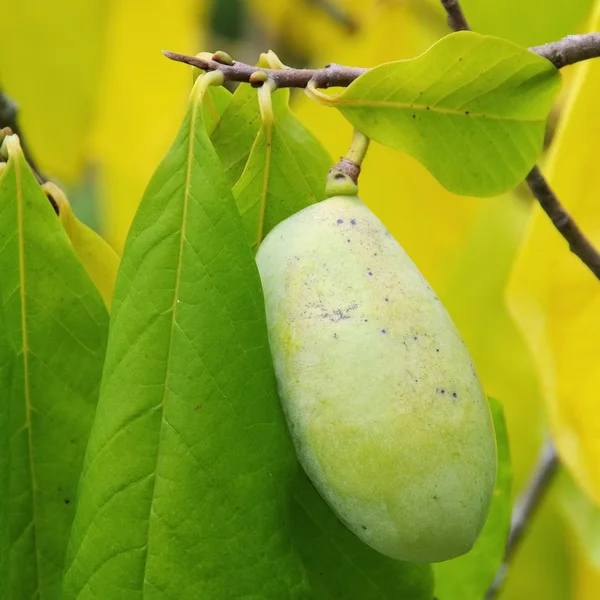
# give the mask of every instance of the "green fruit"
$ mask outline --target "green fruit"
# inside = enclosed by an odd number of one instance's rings
[[[264,289],[270,343],[281,399],[298,458],[312,482],[343,523],[367,544],[387,556],[406,561],[433,562],[447,560],[469,551],[484,525],[492,498],[496,469],[496,452],[493,425],[484,392],[464,343],[441,302],[402,248],[357,196],[336,196],[305,209],[279,224],[265,239],[256,257]]]

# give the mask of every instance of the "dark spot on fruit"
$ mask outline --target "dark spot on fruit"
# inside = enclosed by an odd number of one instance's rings
[[[416,119],[416,114],[413,114],[412,117],[414,119]]]
[[[389,298],[386,297],[384,300],[386,301],[384,302],[389,302]]]
[[[441,394],[445,394],[445,390],[443,389],[441,389],[440,392]]]
[[[440,352],[439,348],[436,348],[436,352],[439,353]]]
[[[364,319],[364,322],[368,322],[368,319]]]
[[[337,333],[334,333],[333,336],[333,338],[337,340],[338,338],[338,337]]]
[[[73,438],[71,438],[70,441],[71,444],[75,444],[76,442],[77,441]]]
[[[418,338],[415,334],[413,337],[414,342],[415,340],[416,342]]]
[[[455,392],[453,392],[452,395],[453,398],[457,398],[457,393]]]
[[[370,271],[368,271],[368,274],[369,276],[373,276],[373,273]]]
[[[71,499],[66,498],[64,501],[65,505],[69,505],[71,501],[69,500]]]
[[[440,498],[436,495],[434,495],[433,498],[434,500],[438,500]]]
[[[459,61],[462,62],[463,58],[462,60],[462,57],[459,57]]]
[[[387,332],[387,330],[383,329],[381,331],[382,334],[386,334]]]
[[[352,241],[349,239],[347,239],[347,242],[349,243]]]
[[[350,225],[356,225],[356,221],[355,219],[351,219],[350,223],[352,224]]]
[[[367,529],[367,527],[363,525],[361,526],[364,531],[368,530]]]
[[[337,224],[342,224],[343,222],[343,220],[341,219],[337,219]]]
[[[426,110],[430,110],[430,107],[428,106],[426,106]]]
[[[465,111],[465,115],[469,115],[470,113],[470,111]]]

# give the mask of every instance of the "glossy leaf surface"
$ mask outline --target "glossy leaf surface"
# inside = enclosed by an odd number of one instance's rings
[[[297,466],[276,393],[258,273],[223,168],[209,140],[203,120],[202,103],[209,75],[198,79],[191,94],[187,113],[175,142],[153,176],[129,234],[114,295],[109,342],[98,411],[85,460],[80,499],[72,535],[63,591],[65,600],[104,597],[132,600],[140,597],[217,600],[238,597],[280,600],[283,589],[290,599],[309,599],[309,588],[301,562],[292,545],[287,516],[291,482]]]

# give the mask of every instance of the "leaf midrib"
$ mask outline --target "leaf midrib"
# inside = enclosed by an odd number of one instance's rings
[[[343,109],[347,107],[380,107],[384,108],[414,110],[432,113],[448,114],[461,116],[465,118],[479,118],[503,121],[524,122],[529,122],[534,123],[543,121],[543,118],[521,118],[509,116],[504,116],[440,107],[433,105],[426,105],[395,101],[381,100],[367,100],[349,99],[340,101],[334,105],[336,108]]]
[[[257,241],[257,250],[260,245],[264,237],[264,229],[268,187],[269,183],[271,163],[272,141],[272,123],[269,122],[264,125],[265,129],[266,142],[265,161],[265,167],[263,177],[263,184],[261,194]]]
[[[195,124],[197,112],[198,94],[194,94],[194,98],[191,107],[190,125],[188,137],[188,144],[186,174],[184,189],[184,198],[182,212],[182,218],[179,251],[176,273],[174,295],[172,307],[172,317],[170,327],[164,390],[160,405],[161,411],[161,417],[155,463],[154,483],[152,489],[145,548],[144,571],[141,589],[143,594],[146,583],[150,583],[147,579],[151,524],[158,477],[158,464],[160,456],[161,445],[165,402],[168,392],[168,382],[170,378],[174,332],[176,324],[176,320],[181,277],[183,250],[186,233],[187,216],[190,194],[191,172],[193,153]]]
[[[29,381],[29,351],[27,329],[26,302],[25,255],[23,207],[23,199],[21,166],[19,153],[15,153],[14,160],[17,209],[19,260],[19,272],[23,355],[23,366],[26,426],[28,432],[29,462],[32,496],[32,532],[35,551],[36,583],[37,583],[35,595],[40,589],[40,559],[38,541],[38,522],[36,498],[37,482],[35,477],[33,451],[33,441],[31,423],[31,397]]]

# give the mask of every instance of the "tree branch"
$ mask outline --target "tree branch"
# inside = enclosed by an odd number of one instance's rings
[[[495,578],[486,595],[484,600],[494,600],[500,591],[506,578],[513,555],[520,544],[533,515],[539,506],[551,484],[558,469],[558,458],[555,447],[551,439],[548,439],[541,450],[537,465],[526,488],[518,500],[513,511],[511,527],[506,546],[504,561],[496,574]]]
[[[297,69],[289,68],[281,70],[265,69],[235,61],[231,65],[215,60],[215,55],[211,58],[187,55],[164,50],[163,54],[169,59],[194,66],[205,71],[222,71],[226,81],[249,83],[251,75],[258,71],[264,71],[274,80],[278,87],[286,87],[305,88],[309,81],[313,80],[317,88],[346,87],[369,69],[332,64],[320,69]],[[590,33],[570,36],[556,42],[530,48],[531,51],[547,59],[559,68],[584,60],[600,57],[600,33]],[[449,23],[461,30],[470,28],[457,0],[442,0],[444,7],[451,12],[448,19]]]
[[[600,280],[600,253],[588,239],[568,212],[562,205],[537,166],[527,176],[526,181],[535,197],[557,230],[564,238],[568,242],[570,250],[583,262],[596,277]]]
[[[561,40],[530,48],[531,51],[551,61],[559,69],[572,64],[589,59],[596,58],[600,55],[600,32],[568,36]]]
[[[231,66],[214,60],[214,54],[212,59],[191,56],[163,50],[164,55],[169,59],[194,66],[205,71],[221,71],[224,75],[225,81],[244,82],[249,83],[253,73],[263,71],[276,83],[277,87],[288,87],[305,88],[312,79],[316,82],[316,87],[323,88],[338,86],[346,87],[369,69],[363,68],[356,68],[339,65],[332,63],[321,69],[264,69],[235,61]]]
[[[440,0],[448,16],[448,24],[451,29],[455,31],[467,30],[471,30],[471,29],[462,10],[459,0]]]

